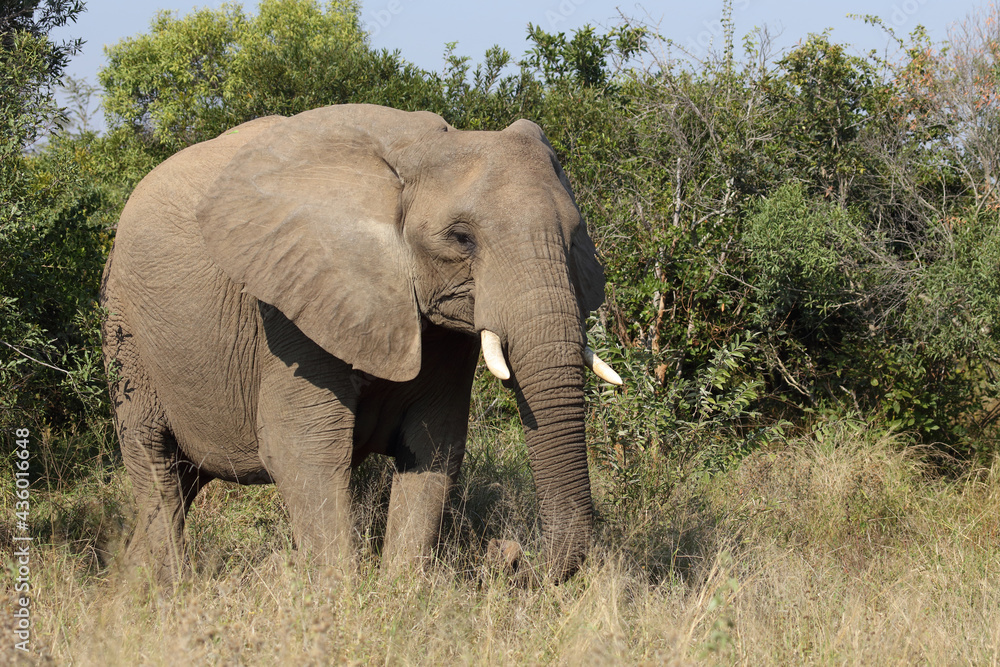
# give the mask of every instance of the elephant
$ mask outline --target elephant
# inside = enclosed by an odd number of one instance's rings
[[[459,131],[431,112],[410,112],[370,105],[336,105],[287,116],[261,117],[179,152],[151,171],[135,188],[120,218],[101,284],[103,350],[120,448],[138,512],[123,558],[128,568],[148,567],[158,581],[176,581],[183,565],[185,516],[199,490],[214,478],[244,484],[274,483],[286,505],[297,550],[312,562],[347,564],[355,559],[350,489],[350,471],[372,453],[395,458],[381,567],[418,566],[434,556],[450,486],[456,481],[465,450],[472,386],[481,348],[488,369],[515,393],[539,504],[542,568],[560,581],[578,571],[591,543],[593,514],[585,437],[584,369],[588,366],[612,383],[622,380],[586,346],[585,317],[603,303],[605,277],[566,176],[540,127],[523,119],[500,131]]]

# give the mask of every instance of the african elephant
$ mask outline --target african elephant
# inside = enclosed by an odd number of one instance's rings
[[[102,283],[104,353],[121,450],[139,510],[125,561],[148,566],[164,581],[176,578],[186,512],[201,487],[214,478],[249,484],[274,482],[287,505],[298,550],[326,562],[351,561],[350,469],[373,452],[394,457],[395,463],[382,564],[418,562],[434,553],[446,497],[463,461],[473,376],[482,344],[489,369],[516,393],[540,506],[546,562],[558,579],[571,575],[585,558],[591,536],[592,512],[584,432],[584,368],[586,363],[610,380],[621,382],[585,345],[584,317],[604,299],[604,276],[566,177],[539,127],[523,120],[499,132],[456,131],[435,114],[348,104],[252,121],[181,152],[157,167],[138,185],[123,211]]]

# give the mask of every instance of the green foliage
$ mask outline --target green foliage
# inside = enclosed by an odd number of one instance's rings
[[[22,174],[21,154],[59,114],[53,95],[53,89],[70,57],[82,47],[80,39],[56,45],[48,37],[49,31],[75,21],[84,6],[79,0],[47,0],[39,11],[40,0],[5,0],[0,6],[0,225],[5,235],[30,205]]]
[[[77,422],[89,407],[100,405],[105,390],[102,386],[93,295],[109,239],[103,229],[96,230],[90,216],[94,203],[93,187],[82,179],[79,155],[43,158],[23,152],[61,116],[52,94],[67,60],[79,47],[79,41],[57,45],[48,40],[47,31],[75,20],[83,4],[51,0],[38,10],[38,1],[6,4],[0,9],[0,113],[4,123],[0,135],[0,427]]]
[[[883,232],[865,227],[863,215],[854,214],[827,200],[808,197],[802,185],[787,185],[748,208],[741,239],[740,283],[747,286],[749,324],[764,334],[763,345],[778,391],[782,385],[799,394],[805,406],[838,399],[885,416],[889,427],[917,433],[930,440],[943,437],[952,442],[970,433],[962,418],[994,391],[982,361],[995,356],[993,343],[981,334],[990,331],[997,310],[992,304],[976,303],[974,297],[992,293],[991,270],[985,273],[958,256],[929,263],[922,268],[900,258]],[[980,244],[988,235],[974,234]],[[985,257],[990,257],[988,244],[984,245]]]
[[[471,59],[466,56],[458,56],[453,53],[458,43],[452,42],[446,46],[445,56],[446,66],[442,75],[433,75],[432,81],[443,93],[443,105],[438,111],[447,121],[459,129],[476,130],[501,130],[519,118],[530,117],[542,104],[543,90],[523,66],[517,74],[503,74],[504,70],[513,65],[511,55],[505,50],[495,46],[486,52],[484,62],[475,68],[470,77]]]
[[[103,265],[111,243],[111,232],[121,195],[100,178],[85,144],[97,141],[92,135],[77,140],[53,138],[44,152],[24,159],[23,174],[31,194],[32,210],[2,236],[5,246],[0,265],[4,284],[0,336],[6,345],[0,356],[0,418],[5,424],[27,418],[30,422],[66,426],[97,415],[106,405],[106,388],[100,355],[99,324],[101,316],[96,300]]]
[[[85,3],[80,0],[12,0],[3,0],[0,4],[0,43],[4,51],[17,52],[16,40],[18,35],[29,35],[37,39],[42,39],[50,44],[46,59],[46,75],[50,81],[55,81],[60,77],[71,56],[79,52],[84,40],[76,39],[58,44],[48,41],[48,35],[51,30],[75,21],[84,8]]]
[[[755,330],[764,332],[772,368],[789,387],[811,400],[834,387],[853,386],[853,379],[842,374],[858,366],[856,355],[863,353],[880,321],[901,297],[893,281],[895,266],[884,238],[860,225],[848,211],[830,201],[808,197],[802,185],[784,185],[772,195],[749,206],[740,238],[743,256],[737,267],[740,272],[737,280],[747,287],[747,318]],[[856,377],[867,384],[867,378]]]
[[[587,25],[576,31],[571,39],[567,40],[565,33],[552,34],[528,23],[528,37],[535,45],[526,53],[525,65],[539,71],[542,75],[542,81],[547,85],[570,80],[583,87],[600,87],[608,84],[612,73],[608,68],[607,59],[613,55],[624,61],[643,52],[646,48],[647,30],[640,27],[625,26],[613,29],[603,35],[597,34],[592,26]]]
[[[7,234],[30,205],[23,172],[23,152],[26,146],[33,142],[43,128],[57,112],[51,93],[48,71],[48,59],[52,48],[45,37],[38,37],[26,32],[2,35],[6,45],[0,52],[0,139],[0,223]]]
[[[954,218],[944,222],[937,244],[938,256],[919,276],[906,311],[906,319],[915,339],[924,343],[930,356],[935,359],[996,358],[1000,352],[995,332],[1000,331],[1000,302],[995,298],[1000,290],[1000,221],[994,212],[965,219]]]
[[[743,246],[747,256],[747,276],[753,289],[757,323],[764,326],[781,323],[795,313],[796,325],[812,331],[819,331],[827,320],[862,297],[866,282],[877,280],[868,264],[870,241],[864,237],[865,231],[854,223],[847,211],[828,201],[808,201],[802,186],[785,184],[771,196],[760,201],[748,211],[742,236]]]
[[[600,342],[603,337],[599,328],[593,331],[596,350],[629,378],[629,384],[623,391],[602,387],[590,388],[590,401],[595,420],[592,426],[592,445],[600,463],[611,475],[613,504],[623,510],[628,506],[656,504],[669,498],[674,488],[694,475],[718,471],[734,464],[763,444],[782,438],[787,422],[761,423],[762,414],[753,408],[759,401],[764,384],[757,371],[760,359],[756,336],[738,336],[713,351],[710,362],[691,378],[666,378],[651,368],[652,356],[633,349],[610,349]]]
[[[966,219],[955,218],[942,222],[920,270],[914,271],[900,325],[905,337],[904,343],[884,353],[888,364],[883,380],[887,385],[882,407],[899,428],[930,431],[959,449],[964,454],[977,452],[987,458],[996,446],[992,436],[996,415],[988,410],[1000,392],[1000,380],[997,376],[998,344],[1000,277],[1000,247],[996,214],[991,213]]]
[[[962,180],[977,172],[943,139],[941,119],[928,113],[925,73],[933,70],[919,31],[902,64],[850,55],[825,35],[812,36],[771,65],[756,38],[746,39],[746,58],[662,59],[654,75],[636,75],[617,92],[632,139],[615,138],[617,176],[612,182],[613,204],[596,209],[587,191],[581,198],[608,266],[609,296],[602,318],[621,344],[644,351],[651,360],[640,373],[684,384],[712,365],[713,351],[750,332],[758,348],[757,371],[762,384],[754,408],[766,422],[788,418],[808,419],[813,408],[833,404],[864,410],[929,442],[942,441],[965,452],[993,450],[990,429],[997,414],[985,410],[996,390],[995,303],[993,226],[964,207],[973,202]]]
[[[178,21],[170,12],[161,12],[154,21],[149,34],[127,39],[107,49],[108,65],[100,71],[100,82],[105,91],[103,103],[110,127],[126,125],[160,143],[171,152],[202,139],[218,134],[226,123],[218,117],[224,113],[222,95],[232,55],[230,48],[246,19],[238,6],[229,5],[218,11],[202,9]]]
[[[889,87],[879,78],[875,64],[861,57],[848,55],[846,46],[831,43],[827,34],[812,36],[776,63],[784,76],[772,82],[765,90],[783,128],[782,154],[790,160],[795,173],[813,188],[846,201],[853,180],[864,172],[866,153],[864,144],[859,140],[865,132],[870,121],[880,117],[889,101]]]
[[[83,7],[82,1],[47,0],[39,13],[40,0],[9,0],[0,4],[0,224],[5,228],[13,223],[28,205],[21,173],[21,154],[59,114],[52,92],[69,58],[82,47],[80,39],[58,45],[49,40],[48,31],[76,20]]]

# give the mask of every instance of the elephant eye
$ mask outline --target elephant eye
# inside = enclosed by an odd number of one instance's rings
[[[470,253],[475,250],[476,244],[474,239],[471,234],[466,231],[458,229],[454,229],[449,232],[449,237],[466,252]]]

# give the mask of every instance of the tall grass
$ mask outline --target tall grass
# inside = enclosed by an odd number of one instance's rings
[[[930,471],[913,450],[861,422],[844,419],[822,422],[808,435],[753,453],[729,472],[685,476],[666,497],[630,504],[617,480],[593,465],[599,524],[593,552],[580,573],[563,586],[520,587],[486,561],[488,539],[518,539],[531,552],[537,531],[530,479],[516,425],[502,409],[474,427],[462,479],[455,492],[438,561],[427,571],[390,578],[379,571],[377,554],[389,474],[377,460],[356,474],[359,559],[356,577],[301,567],[295,558],[286,513],[274,488],[213,484],[198,498],[187,528],[193,571],[173,593],[122,576],[108,557],[119,547],[130,512],[127,481],[119,465],[94,466],[90,473],[34,492],[33,658],[61,664],[552,664],[997,664],[1000,653],[1000,463],[947,479]],[[7,614],[3,615],[3,657],[14,658]],[[9,543],[12,509],[5,505],[0,534]],[[651,451],[645,465],[669,467]]]

